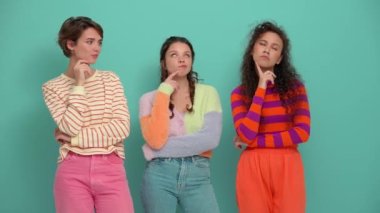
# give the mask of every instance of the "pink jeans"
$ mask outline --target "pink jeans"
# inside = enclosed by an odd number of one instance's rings
[[[70,152],[66,158],[59,164],[56,172],[56,176],[54,190],[56,210],[57,213],[93,213],[95,208],[97,213],[130,213],[134,212],[132,199],[130,193],[127,181],[125,169],[123,164],[123,160],[114,153],[105,155],[94,155],[86,156],[80,155]]]

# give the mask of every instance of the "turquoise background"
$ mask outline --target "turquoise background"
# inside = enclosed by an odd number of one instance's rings
[[[0,155],[0,213],[50,213],[55,211],[52,192],[58,147],[53,137],[54,123],[43,101],[41,87],[44,82],[60,74],[65,69],[68,62],[56,43],[57,33],[61,24],[68,16],[88,15],[101,24],[105,31],[103,52],[95,67],[114,71],[121,77],[129,103],[131,114],[131,135],[126,141],[126,166],[136,212],[142,212],[139,192],[145,163],[141,150],[142,140],[138,119],[138,100],[142,93],[157,88],[159,73],[159,49],[164,39],[171,35],[185,36],[192,42],[196,52],[195,67],[204,83],[214,85],[220,94],[224,112],[223,134],[221,144],[215,151],[212,160],[212,179],[222,212],[237,212],[235,200],[235,171],[239,153],[231,144],[234,133],[230,112],[229,93],[239,83],[239,67],[250,29],[260,21],[268,19],[276,21],[285,28],[292,42],[292,54],[294,63],[305,82],[308,90],[312,116],[312,134],[309,142],[300,146],[303,157],[307,184],[307,213],[331,213],[335,212],[370,213],[380,212],[380,141],[379,137],[380,103],[380,71],[379,67],[380,53],[380,0],[321,0],[315,1],[293,0],[269,0],[265,1],[243,0],[201,0],[186,1],[160,0],[91,1],[57,0],[16,0],[12,1],[0,0],[0,92],[1,96],[0,133],[1,142]]]

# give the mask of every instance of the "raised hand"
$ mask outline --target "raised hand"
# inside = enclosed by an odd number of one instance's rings
[[[179,73],[179,71],[175,71],[177,72],[174,72],[167,77],[164,82],[170,85],[174,88],[174,90],[178,89],[178,84],[176,80],[174,80],[175,76]]]
[[[263,71],[259,65],[255,62],[256,67],[258,72],[259,77],[259,81],[258,86],[259,87],[266,89],[267,87],[267,83],[270,82],[273,84],[274,84],[274,80],[276,77],[276,75],[272,72],[274,71],[269,70]]]
[[[74,69],[74,76],[76,81],[76,85],[78,86],[82,86],[84,84],[86,77],[91,75],[91,69],[87,61],[83,60],[78,60],[73,69]]]

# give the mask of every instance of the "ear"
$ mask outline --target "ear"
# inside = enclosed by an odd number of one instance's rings
[[[278,65],[280,63],[281,63],[283,57],[282,54],[276,63]]]
[[[75,45],[75,42],[71,40],[67,40],[66,45],[69,50],[73,50]]]
[[[160,63],[162,69],[165,70],[166,70],[166,66],[164,61],[163,59]]]

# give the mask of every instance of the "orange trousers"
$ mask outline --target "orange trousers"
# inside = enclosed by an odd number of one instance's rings
[[[286,148],[278,149],[257,148],[253,149],[248,149],[242,152],[238,165],[236,183],[236,192],[238,208],[240,213],[304,213],[306,204],[305,191],[304,174],[301,156],[296,148]]]

